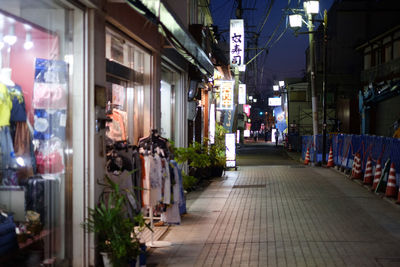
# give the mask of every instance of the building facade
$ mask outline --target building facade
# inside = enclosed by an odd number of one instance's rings
[[[96,206],[102,187],[96,182],[105,175],[107,145],[110,140],[134,145],[154,129],[180,147],[188,146],[188,94],[191,80],[200,79],[208,80],[213,74],[213,66],[210,57],[189,33],[189,18],[203,16],[197,11],[203,5],[195,1],[158,1],[152,5],[145,1],[93,0],[71,1],[13,1],[3,0],[0,9],[0,84],[1,96],[0,131],[1,135],[0,208],[6,219],[18,229],[18,237],[12,234],[7,245],[0,248],[0,264],[18,263],[33,266],[41,264],[52,266],[95,266],[98,262],[94,235],[83,231],[81,224],[88,215],[87,208]],[[124,128],[119,133],[110,133],[106,128],[116,121]],[[25,241],[20,234],[29,231],[29,236]],[[199,23],[208,23],[205,19]],[[110,116],[116,120],[110,122]]]

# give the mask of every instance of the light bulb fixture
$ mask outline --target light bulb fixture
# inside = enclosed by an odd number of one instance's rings
[[[273,91],[279,91],[279,86],[277,85],[273,85]]]
[[[30,50],[34,45],[32,41],[32,39],[31,32],[27,32],[26,35],[26,37],[24,45],[24,49],[26,50]]]
[[[9,29],[9,33],[3,37],[3,41],[9,45],[10,46],[14,45],[15,44],[17,40],[17,36],[15,34],[15,25],[13,24],[11,25],[10,25]]]
[[[307,14],[318,14],[319,12],[319,1],[311,0],[304,2],[304,8]]]
[[[289,15],[289,21],[290,27],[294,28],[298,28],[302,27],[302,19],[301,15],[297,14],[291,14],[293,15]]]
[[[279,87],[284,87],[285,86],[285,82],[283,81],[279,81]]]

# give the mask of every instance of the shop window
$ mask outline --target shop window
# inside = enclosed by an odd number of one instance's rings
[[[386,44],[384,48],[384,57],[385,61],[383,62],[388,62],[393,59],[391,57],[392,45],[390,43],[388,44]]]
[[[71,184],[72,177],[68,171],[73,165],[67,166],[67,151],[71,151],[71,133],[66,129],[73,125],[68,115],[76,114],[70,110],[70,93],[77,88],[82,92],[82,87],[74,87],[80,80],[83,85],[82,74],[77,77],[73,76],[73,69],[82,68],[82,59],[74,54],[82,51],[83,42],[78,44],[75,37],[83,35],[83,28],[78,33],[73,30],[84,15],[71,5],[60,6],[54,2],[40,1],[11,1],[2,1],[0,8],[0,227],[7,231],[0,231],[0,266],[32,266],[57,265],[65,261],[67,256],[66,247],[70,247],[65,238],[68,234],[66,227],[66,202],[72,200],[66,198],[66,184]]]
[[[395,59],[400,57],[400,39],[396,40],[393,43],[393,58]]]
[[[107,110],[108,116],[113,119],[108,123],[106,133],[109,143],[122,142],[127,142],[131,144],[137,144],[139,138],[149,134],[150,128],[150,81],[151,55],[145,50],[128,38],[114,30],[107,28],[106,33],[107,82]],[[125,119],[119,120],[120,117]]]
[[[366,70],[370,68],[371,66],[371,53],[367,53],[369,54],[365,54],[364,57],[364,70]]]

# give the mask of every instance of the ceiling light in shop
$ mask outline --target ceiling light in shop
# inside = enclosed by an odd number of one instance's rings
[[[17,36],[15,34],[15,26],[13,25],[11,25],[9,29],[9,33],[3,37],[3,41],[11,46],[15,44],[17,40]]]
[[[26,35],[26,37],[24,45],[24,49],[27,50],[31,49],[34,45],[32,41],[31,33],[29,32],[27,32]]]

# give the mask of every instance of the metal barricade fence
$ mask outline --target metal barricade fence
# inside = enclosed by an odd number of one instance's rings
[[[328,159],[330,145],[332,147],[333,153],[333,157],[335,165],[340,166],[346,169],[351,169],[354,161],[354,157],[358,152],[361,159],[361,163],[362,172],[364,173],[368,157],[370,156],[374,167],[376,164],[378,159],[380,159],[382,165],[390,158],[395,165],[396,171],[396,179],[398,186],[400,183],[400,139],[388,137],[368,135],[331,134],[333,135],[328,135],[326,149]],[[308,147],[310,150],[310,161],[314,161],[313,150],[313,136],[302,136],[301,138],[302,158],[304,159]],[[318,162],[322,161],[322,135],[317,135],[316,149],[317,155],[316,160]]]

